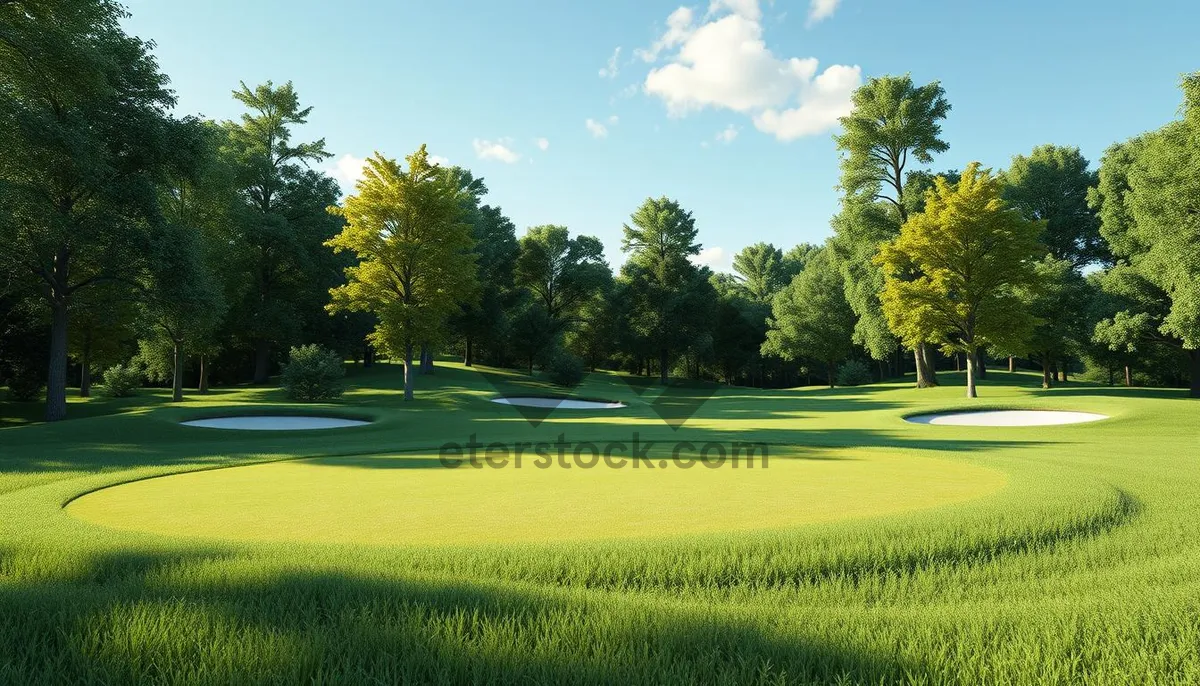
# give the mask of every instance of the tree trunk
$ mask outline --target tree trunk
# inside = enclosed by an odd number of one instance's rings
[[[80,397],[85,398],[89,398],[91,385],[90,364],[90,340],[85,340],[81,356],[80,391]]]
[[[1189,350],[1188,352],[1190,359],[1190,397],[1195,398],[1200,398],[1200,350]]]
[[[1125,387],[1132,387],[1132,381],[1131,370],[1130,365],[1126,364],[1124,367],[1124,371]]]
[[[665,347],[660,350],[660,382],[664,385],[668,383],[668,362],[669,352],[668,348]]]
[[[1042,360],[1043,375],[1042,382],[1042,389],[1049,389],[1053,387],[1053,378],[1051,374],[1051,368],[1048,356],[1043,355]]]
[[[979,380],[987,380],[987,373],[986,354],[984,353],[976,352],[976,375]]]
[[[253,379],[253,384],[263,384],[268,382],[269,378],[270,346],[270,342],[260,338],[256,343],[255,354],[255,365]]]
[[[369,342],[365,342],[363,350],[363,368],[369,368],[373,367],[375,360],[375,352],[373,347]]]
[[[65,299],[54,298],[51,303],[52,314],[49,365],[47,380],[45,420],[48,422],[58,421],[66,418],[66,382],[67,366],[68,308]]]
[[[959,353],[954,353],[955,369],[956,372],[961,372],[962,370],[961,357],[963,356]]]
[[[827,362],[827,378],[828,384],[831,389],[835,388],[835,364],[831,362]]]
[[[1058,378],[1058,365],[1057,360],[1051,358],[1050,365],[1050,374],[1052,382],[1057,382]]]
[[[528,357],[528,375],[532,376],[534,373],[534,355],[530,354]]]
[[[409,401],[413,400],[413,344],[407,343],[405,349],[404,391],[404,400]]]
[[[172,398],[172,402],[181,402],[183,399],[183,381],[184,357],[182,341],[178,340],[174,340],[174,356],[173,375]]]
[[[967,385],[966,398],[977,398],[976,379],[976,372],[978,364],[978,359],[976,351],[969,351],[967,354],[966,372],[967,380]]]
[[[1010,355],[1008,358],[1008,369],[1009,373],[1015,373],[1015,357]]]
[[[1111,387],[1115,385],[1115,370],[1112,364],[1107,364],[1107,373],[1108,381],[1107,385]]]
[[[429,347],[422,344],[420,352],[420,373],[423,375],[429,375],[433,373],[433,354]]]
[[[921,343],[914,347],[914,361],[916,366],[917,382],[917,388],[923,388],[933,387],[937,385],[936,375],[931,360],[931,353],[926,343]]]
[[[465,339],[464,366],[470,367],[473,366],[473,340],[471,336],[467,336]]]
[[[209,367],[206,354],[199,357],[199,371],[198,392],[202,394],[207,394],[209,390]]]

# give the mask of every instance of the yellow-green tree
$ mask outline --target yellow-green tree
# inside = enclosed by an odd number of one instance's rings
[[[370,338],[375,347],[405,360],[404,400],[412,400],[413,358],[414,347],[435,342],[444,337],[450,316],[477,297],[476,266],[470,225],[463,221],[460,184],[431,163],[425,146],[407,158],[407,172],[395,161],[377,153],[366,161],[364,176],[342,207],[330,209],[347,221],[342,232],[326,243],[337,251],[350,250],[357,256],[359,263],[346,269],[347,283],[332,290],[328,311],[370,311],[380,320]]]
[[[890,329],[908,345],[930,340],[940,344],[944,351],[967,354],[967,397],[977,397],[975,382],[978,349],[992,344],[1007,350],[1020,349],[1037,321],[1023,305],[1018,290],[1036,288],[1035,261],[1047,251],[1038,241],[1043,224],[1024,219],[1001,200],[1001,182],[974,162],[965,169],[957,185],[940,176],[926,195],[925,212],[912,215],[904,224],[897,238],[883,245],[877,260],[886,274],[881,301]]]

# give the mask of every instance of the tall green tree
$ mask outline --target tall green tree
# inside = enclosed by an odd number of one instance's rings
[[[529,290],[541,304],[548,316],[557,322],[572,322],[578,317],[580,308],[611,281],[612,275],[603,254],[603,245],[597,238],[590,236],[571,237],[567,228],[562,226],[546,225],[530,228],[520,240],[515,269],[515,279],[517,284]]]
[[[1097,173],[1089,168],[1089,162],[1078,149],[1051,145],[1034,147],[1029,156],[1015,155],[1009,169],[1003,175],[1005,202],[1027,219],[1045,222],[1045,228],[1041,239],[1055,259],[1068,261],[1077,268],[1090,264],[1107,262],[1111,257],[1100,233],[1100,221],[1088,203],[1088,191],[1098,183]]]
[[[1045,248],[1037,241],[1043,227],[1008,209],[1000,198],[1001,182],[974,162],[964,170],[961,180],[953,186],[940,176],[927,196],[925,211],[910,217],[896,239],[882,246],[878,260],[885,273],[885,285],[880,297],[889,325],[906,344],[934,340],[947,353],[964,353],[967,357],[967,397],[977,397],[976,380],[979,350],[988,345],[1011,351],[1025,345],[1036,322],[1019,296],[1019,290],[1037,287],[1036,261]]]
[[[321,279],[313,278],[328,250],[322,246],[339,228],[324,209],[338,200],[337,183],[306,166],[330,158],[323,139],[305,143],[292,143],[293,128],[306,124],[312,108],[302,106],[291,82],[277,87],[269,81],[252,89],[243,82],[232,96],[248,109],[238,122],[226,122],[227,152],[236,163],[237,181],[243,200],[238,219],[239,270],[248,276],[243,296],[233,306],[239,328],[254,351],[254,383],[264,383],[269,376],[272,350],[276,347],[285,347],[297,337],[303,301],[315,302],[324,289],[311,286]]]
[[[447,331],[449,318],[461,310],[463,303],[477,297],[476,268],[470,224],[464,223],[461,191],[456,182],[430,163],[425,145],[407,158],[408,170],[378,153],[368,159],[356,193],[347,198],[343,207],[331,210],[345,219],[345,227],[328,244],[338,251],[352,251],[360,261],[345,270],[348,283],[331,289],[330,311],[370,311],[380,319],[370,339],[377,348],[405,360],[404,400],[413,400],[413,348],[442,338]]]
[[[467,305],[455,321],[455,328],[463,340],[464,364],[471,367],[474,362],[477,344],[482,341],[495,352],[499,342],[504,338],[508,312],[518,299],[514,285],[514,272],[518,251],[514,223],[497,207],[483,205],[472,208],[469,221],[472,229],[480,289],[480,299]]]
[[[1154,335],[1185,351],[1190,361],[1189,382],[1192,397],[1200,397],[1200,199],[1200,118],[1200,71],[1186,76],[1182,81],[1184,100],[1181,119],[1110,150],[1102,163],[1098,188],[1091,199],[1101,212],[1101,231],[1116,256],[1166,296],[1170,306],[1159,321],[1152,312],[1126,312],[1126,319],[1155,324]]]
[[[846,297],[842,273],[826,249],[813,257],[806,268],[774,297],[762,352],[789,361],[810,360],[824,367],[829,385],[834,387],[837,364],[849,356],[853,349],[853,334],[856,317]]]
[[[740,279],[740,283],[751,297],[762,302],[770,302],[776,292],[786,284],[786,269],[783,252],[770,243],[759,242],[745,247],[734,256],[732,264],[734,270]]]
[[[843,207],[833,224],[837,236],[833,244],[847,282],[847,298],[859,318],[855,338],[876,359],[885,359],[895,343],[886,326],[878,298],[883,279],[874,261],[879,243],[894,238],[909,215],[909,194],[907,186],[912,164],[932,164],[934,154],[949,150],[941,135],[941,122],[952,109],[938,81],[917,87],[907,75],[875,77],[853,93],[853,111],[840,120],[844,132],[834,138],[841,153],[841,186],[844,192]],[[918,387],[936,385],[932,355],[924,341],[913,341]]]
[[[668,380],[673,352],[679,353],[710,333],[716,296],[706,271],[692,263],[691,258],[699,253],[700,245],[696,241],[697,231],[692,214],[681,207],[678,202],[664,198],[648,199],[631,215],[631,224],[624,225],[623,250],[630,255],[621,272],[629,280],[632,302],[631,325],[658,355],[660,381],[665,384]]]
[[[4,243],[3,270],[33,277],[40,283],[39,295],[49,315],[50,329],[45,419],[53,421],[65,418],[69,315],[73,298],[83,290],[108,281],[133,282],[145,267],[145,246],[160,223],[154,189],[157,175],[186,144],[178,123],[166,113],[176,102],[145,41],[124,34],[120,21],[127,15],[118,3],[102,0],[12,0],[0,4],[0,185],[0,243]]]
[[[1027,355],[1041,363],[1043,371],[1043,388],[1051,388],[1055,380],[1052,373],[1057,363],[1081,353],[1091,337],[1094,323],[1089,321],[1093,289],[1070,260],[1055,258],[1051,254],[1035,264],[1034,288],[1018,289],[1024,306],[1036,322],[1023,350],[1001,351]]]

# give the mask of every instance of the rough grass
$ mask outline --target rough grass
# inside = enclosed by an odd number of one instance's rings
[[[1114,417],[1094,424],[1018,429],[910,425],[899,419],[909,413],[968,407],[958,386],[924,391],[889,384],[830,391],[723,390],[676,432],[653,409],[654,393],[606,375],[592,376],[578,394],[630,402],[629,409],[599,418],[554,412],[535,428],[511,409],[483,401],[497,391],[467,369],[440,368],[411,407],[399,403],[399,370],[384,368],[350,376],[353,386],[341,402],[315,410],[373,417],[371,427],[296,435],[255,435],[179,427],[177,419],[238,409],[277,410],[286,404],[274,389],[237,389],[171,407],[160,394],[71,405],[75,419],[54,426],[12,420],[0,432],[0,683],[415,683],[433,681],[503,683],[1192,683],[1200,681],[1200,405],[1174,392],[1075,386],[1043,393],[1031,377],[992,372],[981,406],[1094,411]],[[156,475],[262,462],[307,473],[304,499],[320,492],[316,469],[386,482],[371,493],[385,493],[409,472],[437,489],[436,469],[373,468],[371,455],[426,455],[447,440],[553,440],[562,433],[570,442],[628,440],[635,430],[644,440],[705,442],[753,439],[786,449],[796,465],[838,465],[819,458],[851,452],[915,469],[855,487],[894,498],[921,491],[924,462],[1004,476],[1004,487],[961,502],[871,517],[800,524],[786,501],[758,509],[705,487],[688,503],[690,483],[662,469],[664,503],[721,510],[726,522],[760,522],[753,528],[672,526],[662,521],[612,540],[438,540],[432,545],[225,541],[119,530],[83,521],[62,505],[91,490]],[[510,530],[523,485],[511,470],[483,470],[480,476],[514,480],[472,490],[471,510]],[[278,503],[280,540],[312,525],[313,510],[298,500]],[[437,517],[403,510],[387,518],[436,532]],[[831,472],[787,471],[772,463],[767,472],[781,480],[830,477]],[[253,499],[225,508],[232,522],[252,520]],[[183,510],[207,499],[179,491],[172,496]],[[287,501],[268,475],[263,496]],[[237,468],[177,479],[253,473]],[[128,485],[77,500],[119,495]],[[632,495],[655,492],[649,478]],[[559,494],[570,504],[587,490]]]

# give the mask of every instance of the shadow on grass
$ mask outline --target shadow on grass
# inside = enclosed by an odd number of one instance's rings
[[[800,681],[888,682],[923,673],[921,668],[805,626],[773,627],[742,612],[681,606],[652,599],[628,597],[597,602],[573,592],[520,586],[409,578],[387,574],[364,576],[318,568],[256,569],[251,573],[237,560],[210,561],[190,556],[114,553],[90,561],[96,572],[10,583],[0,595],[0,611],[6,619],[0,635],[0,678],[9,683],[281,682],[286,683],[774,683]],[[221,566],[229,563],[242,573],[221,574]]]

